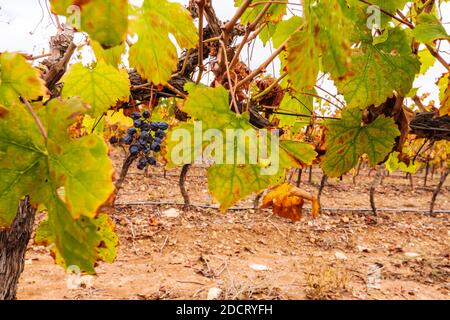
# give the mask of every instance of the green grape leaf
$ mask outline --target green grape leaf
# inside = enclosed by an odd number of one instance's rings
[[[415,38],[419,41],[426,44],[432,44],[435,40],[444,39],[450,40],[450,38],[444,27],[436,16],[432,14],[423,13],[418,16],[416,25],[412,32]]]
[[[322,63],[325,72],[332,72],[335,77],[343,78],[347,75],[349,66],[351,65],[350,53],[351,44],[348,36],[354,27],[352,22],[345,15],[344,10],[347,10],[347,5],[335,0],[321,0],[318,4],[313,7],[309,7],[310,16],[314,24],[310,28],[311,33],[316,37],[322,53]],[[311,6],[311,0],[309,2]]]
[[[95,67],[91,69],[84,66],[80,63],[73,64],[61,80],[64,84],[62,95],[65,98],[77,96],[81,98],[93,108],[88,113],[94,117],[98,117],[107,111],[111,106],[115,106],[118,101],[127,101],[130,94],[130,82],[126,70],[118,70],[111,65],[106,64],[104,61],[99,61]]]
[[[293,167],[303,168],[304,164],[311,165],[317,154],[312,146],[309,144],[296,141],[280,141],[279,149],[270,155],[271,161],[279,161],[276,165],[272,162],[265,164],[263,160],[257,164],[214,164],[208,170],[208,184],[209,190],[213,196],[220,204],[220,208],[223,212],[242,199],[251,194],[260,192],[268,188],[282,183],[285,179],[286,170]],[[231,152],[228,148],[227,152]]]
[[[281,20],[286,13],[287,5],[279,2],[284,2],[288,3],[288,0],[283,0],[276,3],[272,4],[267,11],[264,18],[259,23],[267,21],[277,22]],[[243,25],[249,24],[255,21],[255,20],[263,10],[266,4],[267,3],[261,2],[263,3],[258,3],[246,9],[246,10],[240,19],[240,23]],[[244,0],[235,0],[235,7],[240,7]]]
[[[287,44],[287,64],[286,68],[288,72],[290,81],[294,89],[300,91],[306,88],[310,88],[314,86],[316,82],[318,74],[320,70],[319,55],[321,54],[320,49],[317,45],[315,37],[308,30],[303,30],[297,32],[292,35]]]
[[[237,127],[234,123],[245,126],[239,119],[240,117],[238,116],[230,110],[229,94],[225,88],[221,86],[213,89],[202,86],[196,86],[191,88],[187,88],[190,94],[183,107],[182,110],[190,115],[194,118],[201,120],[204,128],[206,129],[213,128],[218,128],[220,129],[227,126],[233,127]],[[247,124],[246,128],[251,128],[250,124]]]
[[[273,35],[275,33],[278,26],[278,24],[272,23],[268,23],[263,29],[259,35],[259,37],[265,47],[268,42],[269,42]]]
[[[284,181],[285,175],[284,171],[280,170],[274,175],[261,175],[261,166],[248,164],[246,165],[239,166],[231,164],[212,165],[208,170],[208,186],[210,191],[216,200],[220,203],[220,207],[222,211],[225,211],[241,199],[256,192],[260,192],[270,187],[281,183]]]
[[[405,31],[398,28],[389,31],[389,37],[386,41],[376,45],[369,43],[362,44],[361,48],[356,49],[352,57],[353,63],[350,69],[350,76],[345,79],[336,78],[336,84],[339,90],[344,96],[349,107],[357,107],[362,109],[369,106],[381,104],[396,91],[402,96],[406,96],[411,89],[415,76],[420,70],[420,63],[418,57],[411,52],[410,43]]]
[[[40,78],[40,74],[38,70],[28,63],[23,55],[15,53],[6,53],[0,53],[0,104],[7,107],[20,102],[19,96],[32,100],[36,99],[40,96],[46,95],[47,91],[44,81]]]
[[[177,49],[170,39],[169,34],[173,35],[180,47],[185,48],[194,48],[198,41],[198,33],[189,12],[179,4],[170,2],[166,0],[144,0],[142,7],[137,9],[137,18],[131,22],[131,28],[138,36],[138,42],[131,47],[129,60],[131,66],[135,68],[141,75],[151,83],[156,84],[166,84],[171,77],[172,73],[176,68],[178,61]]]
[[[92,219],[84,216],[77,220],[72,218],[60,199],[55,195],[54,201],[48,209],[51,212],[57,212],[57,215],[51,215],[49,219],[45,220],[41,223],[36,231],[35,240],[36,244],[50,247],[56,263],[66,269],[72,266],[80,267],[80,271],[91,274],[95,274],[94,264],[98,261],[113,262],[116,256],[116,248],[118,245],[118,239],[114,232],[114,225],[108,216],[104,214],[100,214],[97,218]]]
[[[299,27],[301,27],[303,21],[302,17],[294,16],[290,18],[291,19],[281,21],[276,24],[276,27],[273,33],[272,38],[274,47],[280,47],[284,41],[288,39]]]
[[[392,17],[388,15],[383,13],[383,11],[387,12],[395,16],[397,10],[403,10],[403,9],[409,0],[376,0],[366,1],[369,3],[364,3],[358,0],[346,0],[349,4],[359,10],[358,15],[360,19],[364,20],[364,23],[370,22],[375,27],[380,28],[384,28],[392,21]]]
[[[375,45],[380,44],[388,40],[389,36],[389,30],[384,30],[384,32],[380,35],[375,36],[373,39],[372,44]]]
[[[314,110],[313,97],[308,95],[296,94],[285,94],[278,111],[287,113],[292,114],[301,114],[306,116],[310,116]],[[300,119],[305,119],[302,117],[297,117],[288,115],[278,114],[276,116],[280,121],[279,126],[291,126]]]
[[[320,70],[320,62],[319,57],[322,57],[322,64],[325,71],[330,72],[337,78],[342,79],[347,75],[351,60],[349,57],[351,52],[350,42],[347,36],[352,28],[352,23],[346,16],[339,2],[332,0],[311,1],[307,0],[305,7],[305,19],[308,23],[302,30],[293,34],[289,40],[287,46],[287,69],[292,86],[296,91],[301,91],[307,88],[312,88],[316,82],[317,77]],[[335,28],[338,24],[339,28]]]
[[[178,165],[192,162],[202,157],[214,160],[215,164],[208,169],[208,183],[210,192],[221,205],[221,210],[225,210],[249,194],[260,191],[283,181],[286,169],[295,166],[299,167],[305,164],[310,164],[317,156],[312,145],[295,141],[280,141],[277,148],[278,139],[272,140],[271,132],[258,131],[250,125],[248,114],[237,115],[230,110],[229,92],[221,86],[214,88],[208,88],[201,86],[191,86],[186,88],[189,92],[189,96],[182,110],[190,114],[197,121],[193,124],[186,123],[172,129],[168,136],[166,159],[169,163]],[[261,139],[266,134],[267,152],[263,153]],[[180,142],[179,137],[189,137],[184,144]],[[218,139],[220,144],[214,145]]]
[[[423,49],[418,52],[418,55],[421,63],[420,74],[424,74],[435,64],[436,60],[436,58],[432,55],[428,49]]]
[[[103,48],[99,42],[95,41],[91,41],[91,46],[98,62],[103,61],[112,66],[117,67],[121,64],[122,60],[122,56],[125,52],[125,48],[126,49],[124,44],[110,48],[106,48],[108,49]]]
[[[282,163],[285,162],[285,168],[288,169],[291,165],[302,169],[303,165],[311,165],[316,158],[317,154],[312,145],[298,141],[284,140],[280,142],[280,146]]]
[[[124,42],[128,27],[128,0],[52,0],[51,3],[53,12],[57,14],[66,16],[70,22],[75,26],[79,14],[81,31],[88,33],[91,39],[99,42],[105,48],[109,48],[120,45]],[[77,6],[78,8],[71,6]]]
[[[342,113],[342,119],[338,121],[330,121],[327,126],[328,132],[326,139],[326,153],[322,162],[322,168],[327,175],[331,177],[339,177],[351,170],[356,166],[360,157],[364,154],[368,155],[370,165],[374,166],[383,161],[390,152],[395,144],[395,140],[400,134],[399,130],[392,119],[382,116],[378,117],[375,121],[367,125],[362,123],[362,111],[355,108],[347,108]]]
[[[172,168],[183,165],[194,163],[196,155],[203,149],[201,139],[195,139],[195,128],[193,123],[181,123],[180,125],[171,128],[164,142],[165,147],[162,151],[164,157],[167,163],[167,168]],[[203,133],[202,128],[199,134]]]
[[[48,210],[49,232],[60,256],[57,260],[62,266],[75,265],[92,274],[95,262],[100,259],[110,259],[114,254],[115,249],[110,247],[112,239],[108,231],[103,231],[110,239],[103,239],[99,233],[100,228],[96,226],[95,218],[100,208],[113,196],[114,188],[112,181],[113,171],[112,164],[108,157],[108,147],[98,135],[91,135],[73,140],[69,135],[68,129],[81,115],[87,111],[87,107],[78,99],[71,99],[66,101],[52,100],[44,106],[41,102],[32,105],[47,132],[48,137],[45,141],[33,118],[23,105],[19,105],[13,110],[3,110],[0,120],[0,182],[0,228],[9,226],[14,219],[19,201],[24,195],[29,195],[34,205],[43,204]],[[105,247],[109,253],[103,252]]]

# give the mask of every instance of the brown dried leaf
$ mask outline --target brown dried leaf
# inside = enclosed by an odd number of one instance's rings
[[[274,214],[284,218],[287,218],[293,221],[299,221],[302,217],[302,210],[305,200],[311,201],[312,205],[312,215],[315,219],[320,211],[319,203],[314,195],[286,183],[275,188],[266,195],[263,200],[262,208],[267,208],[272,206]]]

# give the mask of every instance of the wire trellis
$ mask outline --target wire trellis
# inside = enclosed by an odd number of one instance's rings
[[[163,206],[167,205],[178,206],[185,206],[185,204],[181,202],[169,201],[134,201],[129,202],[119,202],[115,204],[116,207],[139,206]],[[396,208],[377,208],[378,212],[405,213],[424,213],[429,214],[429,209]],[[323,211],[334,212],[368,212],[372,213],[372,209],[368,208],[327,208],[325,207],[320,209]],[[219,206],[206,204],[191,204],[190,207],[198,208],[203,209],[213,209],[220,210]],[[254,206],[237,206],[227,209],[230,211],[243,211],[255,209]],[[433,213],[436,214],[450,214],[450,210],[434,210]],[[309,208],[304,208],[304,210],[308,211],[312,210]]]

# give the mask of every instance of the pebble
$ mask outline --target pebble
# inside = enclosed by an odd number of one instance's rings
[[[254,270],[257,271],[268,271],[271,269],[268,266],[259,264],[250,264],[249,267]]]
[[[413,252],[406,252],[403,254],[407,257],[412,258],[416,258],[420,256],[420,254]]]
[[[171,208],[162,212],[162,215],[167,218],[178,218],[180,215],[180,211],[178,209],[174,208]]]
[[[218,300],[220,297],[222,293],[222,289],[213,287],[215,288],[210,288],[207,295],[207,300]]]
[[[347,260],[348,258],[343,252],[337,251],[336,250],[335,255],[336,259],[341,260]]]

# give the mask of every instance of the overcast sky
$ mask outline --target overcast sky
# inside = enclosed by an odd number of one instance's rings
[[[36,55],[48,52],[48,40],[56,31],[55,23],[50,14],[48,0],[22,0],[18,1],[4,0],[0,0],[0,52],[7,51],[17,51],[29,53]],[[438,92],[435,83],[437,79],[445,70],[438,62],[425,76],[416,80],[415,87],[420,87],[419,95],[426,92],[431,92],[430,99],[438,101]],[[228,20],[233,14],[235,10],[233,4],[234,0],[212,0],[218,15],[221,20]],[[270,46],[263,48],[262,43],[257,43],[254,50],[251,68],[256,68],[269,55],[271,50]],[[448,12],[444,20],[444,25],[450,34],[450,4],[443,4],[442,12]],[[279,70],[279,65],[277,62],[274,66],[269,66],[267,71],[271,73],[273,69],[277,74]],[[189,1],[187,0],[176,0],[185,6]],[[450,54],[444,54],[444,56],[449,62],[450,58]],[[133,3],[139,4],[143,0],[132,0]],[[450,53],[450,47],[440,48]],[[244,56],[247,50],[243,50]]]

